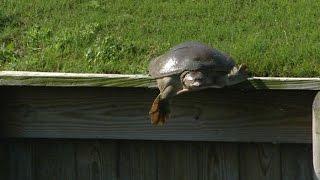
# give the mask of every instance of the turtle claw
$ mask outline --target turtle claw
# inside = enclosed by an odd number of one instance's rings
[[[160,109],[159,109],[157,110],[156,110],[152,112],[151,111],[149,112],[151,120],[151,124],[156,125],[161,125],[165,124],[167,117],[168,116],[164,113],[160,111]]]

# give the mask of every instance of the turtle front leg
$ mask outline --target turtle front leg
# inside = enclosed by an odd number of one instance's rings
[[[158,87],[160,91],[160,93],[156,98],[153,103],[149,112],[152,124],[164,124],[169,117],[170,111],[170,100],[173,96],[177,95],[177,91],[178,91],[183,87],[180,87],[180,81],[179,76],[172,76],[168,77],[165,77],[157,80]]]
[[[247,68],[246,65],[240,65],[238,69],[238,67],[234,67],[228,75],[221,77],[218,79],[217,80],[217,84],[221,86],[221,87],[225,86],[229,86],[237,84],[247,80],[248,76],[247,72]]]
[[[168,117],[169,111],[167,111],[167,101],[161,100],[161,94],[159,94],[154,101],[149,112],[150,117],[151,119],[151,123],[155,125],[160,124],[158,123],[163,124],[165,122]]]
[[[169,87],[165,88],[163,92],[160,92],[160,93],[155,99],[153,103],[149,112],[150,117],[151,119],[151,123],[155,125],[160,124],[164,124],[169,117],[170,111],[170,104],[169,100],[171,95],[172,94],[174,89],[173,86],[167,86]]]

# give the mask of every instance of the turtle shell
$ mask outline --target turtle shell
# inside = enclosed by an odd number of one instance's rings
[[[187,43],[180,44],[176,46],[171,49],[166,53],[152,60],[149,65],[149,74],[155,78],[159,78],[181,73],[184,71],[189,70],[208,69],[212,69],[212,71],[218,71],[222,74],[228,74],[235,64],[231,57],[226,54],[219,51],[204,44],[197,42],[185,42]]]

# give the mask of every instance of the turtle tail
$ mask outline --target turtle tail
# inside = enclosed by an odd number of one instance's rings
[[[160,124],[162,124],[161,125],[165,123],[167,118],[169,117],[170,111],[169,101],[166,99],[161,99],[160,94],[159,94],[154,101],[149,112],[150,117],[151,119],[151,123],[155,125]]]

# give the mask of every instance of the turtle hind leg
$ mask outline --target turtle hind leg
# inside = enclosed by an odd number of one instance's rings
[[[151,123],[155,125],[159,124],[163,124],[165,123],[167,118],[168,118],[170,113],[169,102],[167,99],[161,99],[161,94],[159,94],[154,101],[149,112],[149,114],[151,119]]]

